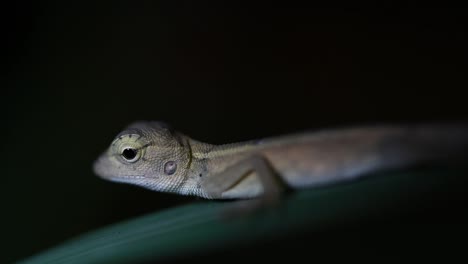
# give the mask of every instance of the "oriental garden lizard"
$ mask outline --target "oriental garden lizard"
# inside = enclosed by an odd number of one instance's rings
[[[209,199],[242,199],[259,198],[264,201],[277,200],[285,190],[301,189],[340,183],[355,180],[377,171],[402,168],[425,163],[432,164],[463,159],[468,149],[468,125],[463,123],[451,124],[436,124],[361,126],[336,129],[330,129],[223,145],[213,145],[197,141],[161,122],[135,122],[117,135],[108,149],[94,162],[94,170],[97,175],[108,180],[138,185],[156,191],[197,196]]]

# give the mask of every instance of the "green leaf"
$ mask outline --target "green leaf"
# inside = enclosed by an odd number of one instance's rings
[[[292,233],[307,231],[318,232],[369,219],[386,212],[409,210],[428,202],[427,198],[438,194],[443,195],[458,187],[461,178],[466,178],[466,173],[446,170],[415,170],[403,172],[386,172],[355,182],[327,187],[298,191],[284,197],[283,201],[276,207],[261,210],[229,219],[221,218],[223,212],[234,202],[198,201],[192,204],[154,213],[112,225],[78,237],[49,250],[25,260],[20,263],[134,263],[144,261],[157,261],[170,259],[179,256],[189,256],[197,254],[205,254],[226,248],[235,248],[246,243],[254,244],[276,238],[281,238]],[[414,207],[407,207],[410,203]]]

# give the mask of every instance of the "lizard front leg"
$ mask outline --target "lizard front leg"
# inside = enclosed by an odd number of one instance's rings
[[[222,194],[246,178],[250,174],[255,172],[258,177],[263,188],[263,192],[261,196],[258,200],[261,203],[271,203],[277,200],[286,189],[286,185],[272,167],[266,158],[257,154],[242,160],[219,173],[203,179],[201,183],[201,186],[210,197],[216,199],[223,198]]]

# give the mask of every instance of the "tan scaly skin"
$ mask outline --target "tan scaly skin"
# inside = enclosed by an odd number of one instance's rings
[[[398,126],[369,126],[319,131],[225,145],[213,145],[196,141],[160,122],[138,122],[131,125],[117,136],[107,151],[100,156],[94,165],[94,172],[104,179],[138,185],[155,191],[168,192],[184,195],[193,195],[211,199],[243,199],[260,197],[265,201],[276,200],[285,189],[300,189],[353,180],[377,171],[391,169],[398,169],[423,163],[432,163],[440,161],[452,161],[466,154],[468,147],[468,124],[454,124]]]

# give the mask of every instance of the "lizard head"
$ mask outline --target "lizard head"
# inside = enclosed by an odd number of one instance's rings
[[[109,147],[95,162],[93,168],[95,173],[102,178],[117,182],[121,182],[138,185],[152,190],[170,192],[177,192],[180,187],[185,181],[187,172],[191,162],[191,149],[186,136],[171,129],[167,124],[159,122],[136,122],[127,127],[125,130],[118,134]]]

